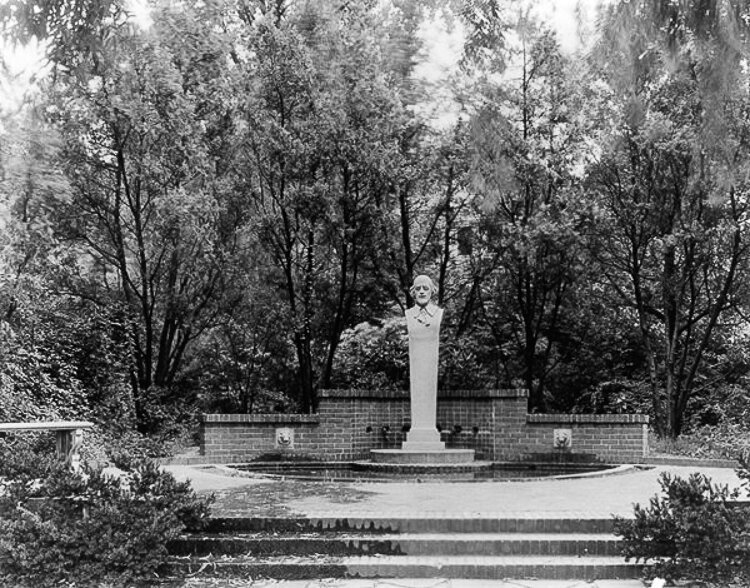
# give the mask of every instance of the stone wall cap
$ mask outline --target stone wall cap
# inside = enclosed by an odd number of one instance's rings
[[[44,430],[66,430],[87,429],[94,426],[92,422],[84,421],[37,421],[39,422],[13,423],[0,423],[0,432]]]

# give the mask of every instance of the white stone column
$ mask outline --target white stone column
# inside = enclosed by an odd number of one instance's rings
[[[440,441],[440,435],[436,428],[439,334],[443,311],[433,304],[424,307],[416,306],[407,310],[406,315],[409,339],[410,387],[411,413],[411,427],[406,440],[402,445],[402,450],[440,451],[445,449],[445,444]]]

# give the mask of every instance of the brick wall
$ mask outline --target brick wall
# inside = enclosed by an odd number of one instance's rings
[[[473,448],[478,459],[497,461],[520,460],[563,453],[613,463],[636,462],[647,454],[647,417],[638,415],[527,415],[528,392],[524,390],[461,390],[439,392],[436,423],[448,448]],[[268,454],[283,454],[332,461],[368,460],[370,448],[400,448],[410,424],[409,392],[396,390],[325,390],[320,392],[318,413],[313,415],[237,415],[215,414],[204,415],[201,431],[201,454],[208,460],[225,463],[252,460]],[[555,447],[555,430],[569,430],[571,440],[570,447]],[[293,429],[293,444],[278,444],[277,433],[279,429]]]
[[[512,390],[473,390],[443,391],[439,394],[437,423],[441,430],[441,438],[449,448],[464,448],[475,449],[477,459],[496,460],[503,459],[498,450],[498,443],[514,424],[515,413],[521,411],[525,418],[528,394],[525,390]]]
[[[410,417],[408,393],[400,390],[324,390],[319,393],[319,413],[321,417],[321,434],[326,435],[325,431],[330,423],[342,418],[348,422],[350,444],[342,449],[344,459],[369,459],[369,449],[386,448],[399,448],[405,439],[404,429],[408,425]]]
[[[227,463],[247,461],[279,450],[276,446],[276,428],[290,428],[295,430],[295,449],[281,448],[288,453],[301,453],[300,448],[310,449],[316,447],[319,441],[318,425],[320,420],[318,415],[283,414],[207,414],[202,417],[200,440],[201,455],[207,456],[219,463]]]
[[[647,456],[648,416],[627,414],[621,415],[611,414],[597,415],[529,414],[520,445],[524,454],[548,453],[562,450],[569,453],[589,455],[602,461],[613,463],[637,462]],[[570,430],[571,442],[569,449],[561,448],[556,450],[554,442],[554,432],[561,429]]]

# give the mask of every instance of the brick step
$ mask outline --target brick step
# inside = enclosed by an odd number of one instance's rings
[[[469,514],[460,516],[382,517],[367,515],[343,518],[332,516],[306,517],[218,517],[210,519],[204,533],[235,533],[258,532],[283,533],[328,532],[405,533],[613,533],[613,522],[611,518],[519,518],[477,517]]]
[[[310,555],[314,554],[347,555],[379,554],[388,555],[517,555],[523,554],[588,556],[593,555],[619,555],[620,541],[614,535],[587,533],[583,534],[565,533],[545,534],[533,533],[513,533],[355,534],[339,533],[272,535],[261,533],[250,534],[218,535],[186,535],[170,543],[169,552],[176,555],[207,555],[211,554],[232,555]]]
[[[622,558],[606,556],[535,556],[350,556],[342,557],[320,556],[296,557],[172,558],[170,571],[190,574],[196,577],[220,577],[251,578],[262,577],[284,579],[344,578],[425,578],[504,579],[551,579],[589,581],[597,580],[632,579],[640,577],[642,566],[634,563],[626,563]]]

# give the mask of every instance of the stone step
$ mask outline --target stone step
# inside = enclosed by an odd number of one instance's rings
[[[370,515],[343,518],[334,516],[300,517],[219,517],[210,519],[205,533],[232,533],[255,532],[285,533],[324,532],[405,533],[613,533],[613,522],[611,518],[588,518],[584,517],[558,518],[490,517],[468,514],[451,516],[382,517]]]
[[[519,579],[549,579],[591,581],[599,579],[631,579],[640,577],[642,565],[627,563],[621,558],[608,556],[522,556],[348,556],[342,557],[320,556],[295,557],[173,558],[170,566],[173,572],[187,573],[196,576],[253,578],[258,577],[293,579],[336,578],[410,578]]]
[[[619,555],[620,541],[614,535],[587,533],[558,533],[552,534],[530,533],[512,533],[354,534],[340,533],[273,535],[262,533],[248,534],[200,535],[186,535],[170,543],[169,552],[176,555],[207,555],[212,554],[233,555],[309,555],[313,554],[346,555],[382,554],[387,555],[526,555],[530,554],[587,556],[592,555]]]
[[[402,465],[417,466],[415,472],[419,473],[419,468],[426,469],[436,466],[461,466],[479,469],[491,467],[492,462],[474,462],[475,451],[471,449],[440,449],[415,448],[411,449],[370,449],[371,462],[358,462],[360,467],[377,470],[386,466],[395,466]],[[394,468],[393,471],[401,471],[406,473],[412,470]],[[447,471],[450,471],[450,467],[446,467]]]

